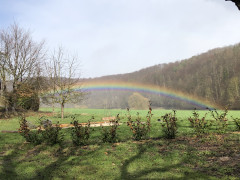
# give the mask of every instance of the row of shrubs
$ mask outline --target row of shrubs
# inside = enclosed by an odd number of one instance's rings
[[[35,144],[40,144],[44,142],[51,145],[63,142],[63,135],[61,132],[62,128],[58,125],[60,124],[53,125],[50,120],[44,118],[40,118],[40,126],[35,130],[30,130],[28,123],[25,117],[21,115],[20,121],[20,125],[19,132],[26,140],[28,142]],[[201,136],[202,135],[210,132],[210,130],[214,128],[218,133],[222,133],[226,132],[228,124],[226,116],[227,116],[228,111],[227,109],[222,113],[220,113],[215,110],[210,110],[209,112],[215,120],[206,120],[207,112],[202,118],[196,110],[193,111],[193,116],[188,118],[190,124],[197,136]],[[138,141],[146,138],[149,133],[151,129],[152,110],[150,107],[145,122],[137,113],[137,118],[134,120],[131,115],[128,108],[127,119],[128,119],[127,124],[130,129],[132,133],[132,138]],[[90,128],[91,122],[94,118],[93,116],[84,126],[77,121],[74,115],[72,117],[72,122],[73,126],[71,129],[71,139],[74,145],[84,145],[88,144],[92,129]],[[176,112],[174,109],[173,112],[166,114],[159,119],[162,127],[162,131],[165,137],[169,139],[174,139],[178,131],[178,119],[176,116]],[[114,143],[118,141],[118,134],[117,132],[120,120],[119,113],[114,120],[110,121],[110,127],[102,127],[101,134],[101,141],[105,143],[105,142]],[[236,125],[237,130],[240,130],[240,119],[234,117],[233,119]]]

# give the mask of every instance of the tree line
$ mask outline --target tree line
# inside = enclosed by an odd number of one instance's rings
[[[188,59],[166,64],[161,64],[150,67],[131,73],[109,76],[93,79],[91,81],[97,80],[102,81],[110,80],[113,81],[136,82],[144,84],[151,84],[183,92],[194,96],[203,98],[209,101],[231,109],[239,109],[240,107],[240,57],[240,44],[234,45],[222,48],[217,48],[196,56],[194,56]],[[98,96],[98,99],[95,99],[95,103],[100,107],[100,97],[109,101],[113,108],[126,108],[128,105],[128,99],[131,95],[131,93],[112,92],[107,94],[109,96],[104,95],[104,91],[100,93],[96,92],[92,92],[93,96]],[[187,103],[164,97],[144,93],[143,95],[151,101],[153,107],[188,109],[192,109],[193,107]],[[88,107],[92,107],[91,99],[91,95],[88,99]],[[120,97],[115,99],[118,101],[111,102],[109,97]],[[127,95],[127,97],[122,97]]]

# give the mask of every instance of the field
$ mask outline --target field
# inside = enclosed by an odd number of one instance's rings
[[[236,132],[234,123],[232,117],[240,117],[240,111],[229,111],[228,115],[229,123],[227,131],[223,134],[216,134],[213,129],[209,134],[198,137],[190,126],[188,119],[192,115],[192,111],[178,110],[177,115],[179,128],[176,139],[165,139],[159,119],[165,114],[171,112],[171,110],[153,110],[153,116],[151,120],[151,130],[146,139],[139,141],[132,140],[132,133],[127,125],[126,110],[106,110],[84,109],[66,109],[65,118],[62,122],[59,110],[53,114],[50,109],[42,108],[40,112],[36,113],[32,112],[27,113],[27,120],[33,124],[37,124],[40,117],[44,116],[49,119],[54,123],[70,123],[72,120],[71,116],[74,115],[79,122],[86,122],[94,116],[94,122],[102,121],[102,117],[106,117],[120,115],[121,123],[118,130],[118,142],[114,143],[103,143],[101,140],[101,127],[92,128],[89,144],[84,146],[74,146],[71,141],[70,129],[63,129],[64,141],[60,144],[56,144],[51,146],[45,144],[35,145],[25,142],[25,139],[17,133],[0,133],[0,179],[194,179],[240,179],[240,133]],[[9,119],[0,119],[0,132],[5,131],[16,131],[19,127],[19,119],[16,117]],[[147,111],[142,111],[131,110],[132,119],[135,119],[138,111],[143,121],[146,119]],[[208,111],[199,111],[200,118]],[[209,113],[206,119],[212,119]]]

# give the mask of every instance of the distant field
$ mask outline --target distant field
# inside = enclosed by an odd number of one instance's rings
[[[41,108],[39,112],[40,113],[31,112],[26,114],[28,115],[27,120],[32,123],[34,124],[38,124],[39,122],[39,118],[43,116],[45,116],[49,118],[53,123],[57,123],[58,121],[61,123],[70,123],[72,120],[71,116],[76,116],[77,120],[80,122],[87,122],[93,116],[95,117],[94,121],[97,122],[102,121],[102,117],[116,116],[118,114],[120,115],[122,123],[127,121],[126,115],[128,110],[118,109],[83,109],[69,108],[65,108],[65,117],[63,121],[61,120],[60,109],[61,108],[56,108],[54,113],[53,114],[51,108]],[[19,119],[16,117],[11,119],[3,120],[0,119],[0,131],[5,130],[17,130],[19,127]],[[189,110],[177,110],[177,115],[178,119],[185,122],[186,123],[188,123],[187,119],[191,116],[193,111]],[[172,112],[172,110],[154,110],[154,108],[152,112],[153,114],[152,122],[154,123],[158,123],[157,120],[167,113]],[[130,110],[130,114],[134,117],[135,117],[138,112],[142,118],[146,117],[148,110]],[[236,118],[236,117],[240,117],[240,111],[229,111],[228,116],[228,117],[231,123],[232,116]],[[208,119],[212,119],[211,115],[206,110],[201,110],[203,111],[198,111],[201,117],[205,115],[205,113],[208,113],[207,118]]]
[[[105,179],[185,179],[239,179],[240,175],[239,168],[240,170],[240,132],[233,133],[236,129],[230,116],[240,117],[240,111],[230,111],[228,116],[229,120],[230,118],[228,132],[223,135],[210,134],[200,138],[195,136],[187,118],[192,115],[192,111],[181,110],[177,111],[177,116],[179,120],[179,130],[176,139],[168,140],[163,138],[163,134],[161,130],[161,126],[158,120],[163,115],[172,110],[153,110],[152,126],[151,131],[146,140],[138,141],[132,140],[132,134],[127,125],[126,110],[86,109],[77,109],[65,108],[65,118],[62,122],[59,109],[53,114],[50,109],[45,108],[41,108],[39,113],[31,112],[27,112],[27,120],[34,124],[38,123],[40,117],[44,116],[56,123],[58,120],[61,123],[70,123],[73,115],[81,122],[85,122],[93,116],[95,117],[94,121],[101,121],[102,117],[113,116],[120,114],[122,124],[118,130],[119,141],[113,144],[101,142],[101,127],[92,128],[89,145],[80,147],[74,146],[71,141],[70,133],[71,129],[63,129],[62,131],[65,136],[64,141],[61,145],[55,145],[51,146],[43,144],[35,146],[25,142],[25,139],[16,133],[0,133],[0,179]],[[17,130],[19,127],[18,117],[8,119],[0,119],[0,131],[5,130]],[[143,121],[146,119],[147,110],[132,110],[130,112],[134,120],[138,111]],[[208,111],[198,111],[202,117]],[[209,114],[206,119],[213,119]]]

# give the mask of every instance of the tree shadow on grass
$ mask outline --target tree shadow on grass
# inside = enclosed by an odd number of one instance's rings
[[[27,158],[29,158],[29,161],[36,161],[31,159],[31,157],[38,156],[38,154],[45,150],[46,150],[50,147],[44,144],[39,145],[32,148],[25,147],[28,149],[26,153],[22,154],[18,151],[21,151],[21,148],[20,148],[22,144],[17,144],[13,146],[15,147],[11,147],[11,151],[8,155],[0,154],[3,157],[0,157],[2,169],[0,173],[0,179],[26,179],[24,180],[31,179],[52,179],[53,177],[57,177],[69,179],[70,178],[68,173],[67,172],[68,168],[77,164],[77,165],[86,166],[91,166],[86,162],[88,161],[75,161],[78,163],[73,164],[73,162],[68,160],[70,156],[75,156],[75,159],[79,155],[75,153],[78,152],[81,147],[61,147],[61,146],[56,150],[56,154],[52,155],[57,159],[53,162],[48,165],[41,168],[41,167],[40,163],[38,168],[35,164],[33,168],[37,169],[34,174],[30,174],[26,175],[17,173],[16,168],[21,166],[24,163],[28,162]],[[99,147],[93,150],[85,150],[82,154],[80,150],[80,154],[84,157],[90,156],[93,153],[97,151],[101,150],[102,146],[99,146]],[[69,148],[68,152],[63,152],[64,148]],[[26,160],[22,161],[17,160],[20,158],[20,159],[24,158],[25,155]],[[34,153],[29,153],[29,151]]]
[[[56,161],[53,162],[47,166],[41,169],[37,170],[36,175],[30,179],[51,179],[54,177],[56,177],[56,173],[58,173],[59,178],[67,179],[71,178],[67,172],[68,170],[68,166],[70,167],[76,165],[71,161],[69,161],[69,158],[71,155],[78,156],[74,153],[81,147],[71,147],[69,152],[68,153],[64,153],[63,150],[63,148],[59,148],[59,150],[57,153],[56,157],[58,157]],[[99,146],[98,148],[93,151],[89,151],[81,155],[86,157],[102,149],[102,146]],[[77,165],[81,165],[82,166],[86,165],[90,166],[91,165],[86,162],[81,162],[81,160],[80,159],[77,163]]]
[[[164,167],[155,167],[150,169],[148,168],[145,170],[136,171],[132,173],[128,172],[128,168],[132,162],[133,164],[134,162],[134,161],[140,158],[147,150],[153,146],[155,145],[153,144],[146,144],[148,145],[139,144],[138,147],[138,153],[134,156],[126,160],[122,166],[120,170],[121,172],[120,178],[115,178],[118,179],[132,179],[130,180],[139,179],[146,179],[146,176],[152,173],[166,173],[172,171],[174,172],[174,169],[176,169],[182,166],[189,161],[190,155],[185,155],[187,156],[183,157],[181,161],[176,164],[168,165],[164,165]],[[192,179],[200,176],[198,172],[194,172],[188,173],[190,172],[184,172],[182,176],[183,177],[176,177],[160,178],[162,177],[156,178],[149,178],[152,179],[166,179],[164,180],[177,179],[181,180]],[[209,176],[207,175],[201,174],[201,178],[209,178]],[[191,153],[191,147],[188,147],[187,150],[187,154],[190,153]]]
[[[5,179],[16,179],[14,178],[18,177],[15,168],[16,170],[16,163],[15,165],[14,160],[18,155],[18,151],[19,150],[15,149],[9,154],[5,156],[3,154],[2,157],[3,155],[2,162],[2,172],[0,174],[0,178]],[[3,153],[5,153],[4,151]]]

